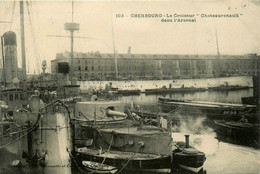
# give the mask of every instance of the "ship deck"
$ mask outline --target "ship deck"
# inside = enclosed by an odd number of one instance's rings
[[[126,134],[130,135],[128,134],[141,135],[154,135],[160,133],[165,133],[165,131],[163,131],[163,129],[153,126],[144,126],[140,127],[136,126],[134,127],[126,127],[114,128],[110,128],[100,129],[101,132],[105,132],[108,133],[112,132],[122,134]]]

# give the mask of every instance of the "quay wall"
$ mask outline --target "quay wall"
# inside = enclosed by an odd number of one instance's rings
[[[232,85],[244,87],[253,87],[253,81],[252,76],[240,76],[236,77],[232,77],[214,78],[189,79],[185,79],[163,80],[151,80],[143,81],[145,80],[129,81],[78,81],[77,84],[80,85],[80,89],[83,93],[83,91],[87,91],[100,90],[100,89],[105,90],[106,86],[110,86],[110,84],[113,88],[117,88],[120,90],[133,90],[138,89],[142,91],[142,92],[146,89],[158,89],[164,87],[169,88],[171,85],[171,88],[192,87],[197,88],[202,88],[206,89],[210,87],[217,87],[219,86],[228,84],[230,86]]]

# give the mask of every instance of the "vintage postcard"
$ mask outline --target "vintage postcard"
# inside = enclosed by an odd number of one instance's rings
[[[0,32],[1,36],[0,69],[0,173],[55,173],[73,174],[98,173],[163,173],[184,174],[188,173],[213,174],[221,173],[230,174],[245,174],[260,173],[259,104],[260,42],[260,0],[222,0],[124,1],[79,1],[75,0],[45,1],[34,0],[30,1],[2,1],[0,3]]]

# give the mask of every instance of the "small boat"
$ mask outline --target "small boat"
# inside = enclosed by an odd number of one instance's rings
[[[172,167],[171,160],[171,155],[168,156],[159,154],[143,153],[138,153],[122,151],[123,150],[117,151],[112,150],[108,151],[104,151],[101,149],[95,149],[87,147],[83,147],[81,148],[77,148],[77,151],[75,155],[76,164],[80,164],[81,162],[83,165],[82,161],[89,161],[100,164],[103,164],[115,167],[117,169],[119,169],[124,172],[130,172],[134,171],[135,174],[137,171],[141,172],[148,171],[152,173],[153,172],[165,172],[170,171],[171,167]],[[98,170],[97,169],[98,164],[96,167],[92,167],[92,171]],[[87,170],[84,165],[83,169]],[[88,171],[90,171],[89,168]]]
[[[234,85],[230,85],[226,84],[228,85],[222,85],[214,87],[208,87],[208,90],[214,90],[221,91],[236,90],[248,89],[250,87],[248,86],[244,86]]]
[[[90,172],[92,173],[107,174],[114,174],[118,169],[112,166],[101,163],[90,161],[82,161],[82,163],[85,169]]]
[[[253,124],[249,123],[245,120],[237,121],[229,121],[219,120],[215,120],[214,123],[215,123],[214,130],[215,130],[217,134],[217,138],[224,141],[235,144],[244,145],[248,146],[259,147],[259,124]]]
[[[196,173],[203,172],[203,165],[206,159],[205,155],[206,154],[189,145],[189,135],[185,135],[186,139],[186,142],[177,142],[175,145],[176,149],[174,150],[173,151],[173,163],[176,167],[175,166],[174,170],[181,171],[185,171],[185,173],[189,172]]]

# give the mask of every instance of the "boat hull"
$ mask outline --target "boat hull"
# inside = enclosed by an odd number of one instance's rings
[[[83,161],[82,163],[84,167],[85,170],[89,172],[101,174],[113,174],[118,170],[115,167],[107,165],[102,163],[98,163],[90,161]]]
[[[206,158],[204,153],[199,151],[193,147],[185,147],[185,146],[182,141],[178,143],[174,146],[178,148],[173,151],[173,165],[174,165],[173,169],[174,171],[178,171],[183,170],[195,173],[197,173],[201,171],[203,167],[204,161],[205,163]]]
[[[129,153],[129,158],[123,158],[121,155],[121,158],[117,156],[117,157],[102,155],[102,156],[97,154],[89,153],[78,153],[75,155],[78,163],[80,165],[82,160],[91,161],[101,163],[104,161],[104,164],[116,167],[117,169],[127,171],[151,171],[149,172],[156,171],[169,171],[171,167],[171,156],[162,156],[158,158],[148,158],[148,156],[145,160],[144,158],[141,159],[134,156],[135,153]],[[126,153],[124,152],[118,152],[118,154],[122,153]],[[81,167],[83,167],[82,164]]]
[[[217,134],[217,137],[219,140],[235,144],[250,146],[256,147],[260,147],[259,138],[259,125],[249,126],[251,127],[243,126],[243,123],[242,123],[235,125],[237,124],[231,124],[234,122],[227,122],[220,120],[215,120],[214,123],[214,129]],[[244,123],[244,124],[248,124],[246,123]]]

